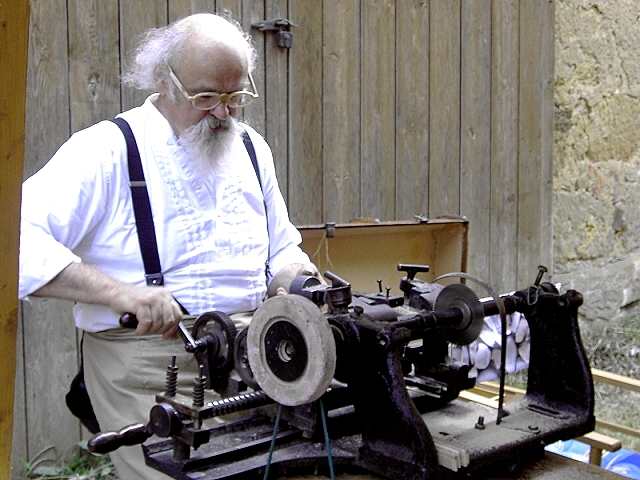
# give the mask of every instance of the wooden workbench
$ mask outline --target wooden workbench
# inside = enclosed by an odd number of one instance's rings
[[[498,476],[488,477],[483,477],[482,480],[509,480],[513,479],[524,480],[617,480],[626,478],[613,473],[590,464],[584,463],[549,452],[545,452],[543,458],[534,462],[529,465],[522,471],[515,474],[506,474]],[[351,475],[346,474],[337,476],[338,480],[376,480],[380,477],[364,474]],[[310,475],[304,476],[288,477],[287,480],[316,480],[321,477]]]

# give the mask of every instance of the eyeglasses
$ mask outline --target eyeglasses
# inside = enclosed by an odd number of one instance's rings
[[[254,81],[250,73],[247,74],[250,82],[252,91],[245,90],[245,89],[237,91],[225,93],[215,92],[203,92],[192,95],[189,94],[176,75],[171,66],[167,65],[169,71],[169,75],[175,85],[189,102],[190,101],[193,107],[200,110],[212,110],[221,103],[232,108],[240,108],[244,107],[259,97]]]

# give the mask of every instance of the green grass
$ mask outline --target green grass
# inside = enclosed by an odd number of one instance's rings
[[[117,480],[117,476],[111,463],[107,456],[99,457],[91,455],[87,452],[85,443],[79,443],[75,449],[71,458],[66,461],[61,460],[52,446],[44,449],[40,452],[29,462],[25,463],[25,478],[45,480],[61,480],[65,479],[74,480]]]
[[[592,368],[598,369],[638,379],[640,375],[640,320],[631,319],[614,325],[608,324],[581,325],[583,342]],[[596,394],[596,418],[640,430],[640,393],[633,392],[611,385],[596,382],[595,388]],[[640,450],[640,439],[612,431],[602,429],[602,433],[620,439],[624,448]]]

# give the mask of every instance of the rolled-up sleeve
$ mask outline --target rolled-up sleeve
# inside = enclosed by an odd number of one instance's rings
[[[19,298],[24,298],[46,284],[70,264],[82,260],[73,251],[91,229],[100,222],[110,177],[109,158],[113,156],[113,150],[106,148],[95,132],[89,132],[85,130],[72,136],[43,168],[24,182],[22,195],[19,268]]]

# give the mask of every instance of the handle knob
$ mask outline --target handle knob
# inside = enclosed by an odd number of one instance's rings
[[[136,329],[138,325],[138,319],[134,314],[126,312],[127,313],[122,314],[119,319],[119,323],[122,328],[132,329]]]
[[[113,451],[123,446],[131,446],[141,444],[152,435],[148,430],[146,425],[142,424],[134,424],[124,427],[116,432],[106,432],[100,433],[89,440],[87,445],[89,452],[96,454],[105,454]]]

